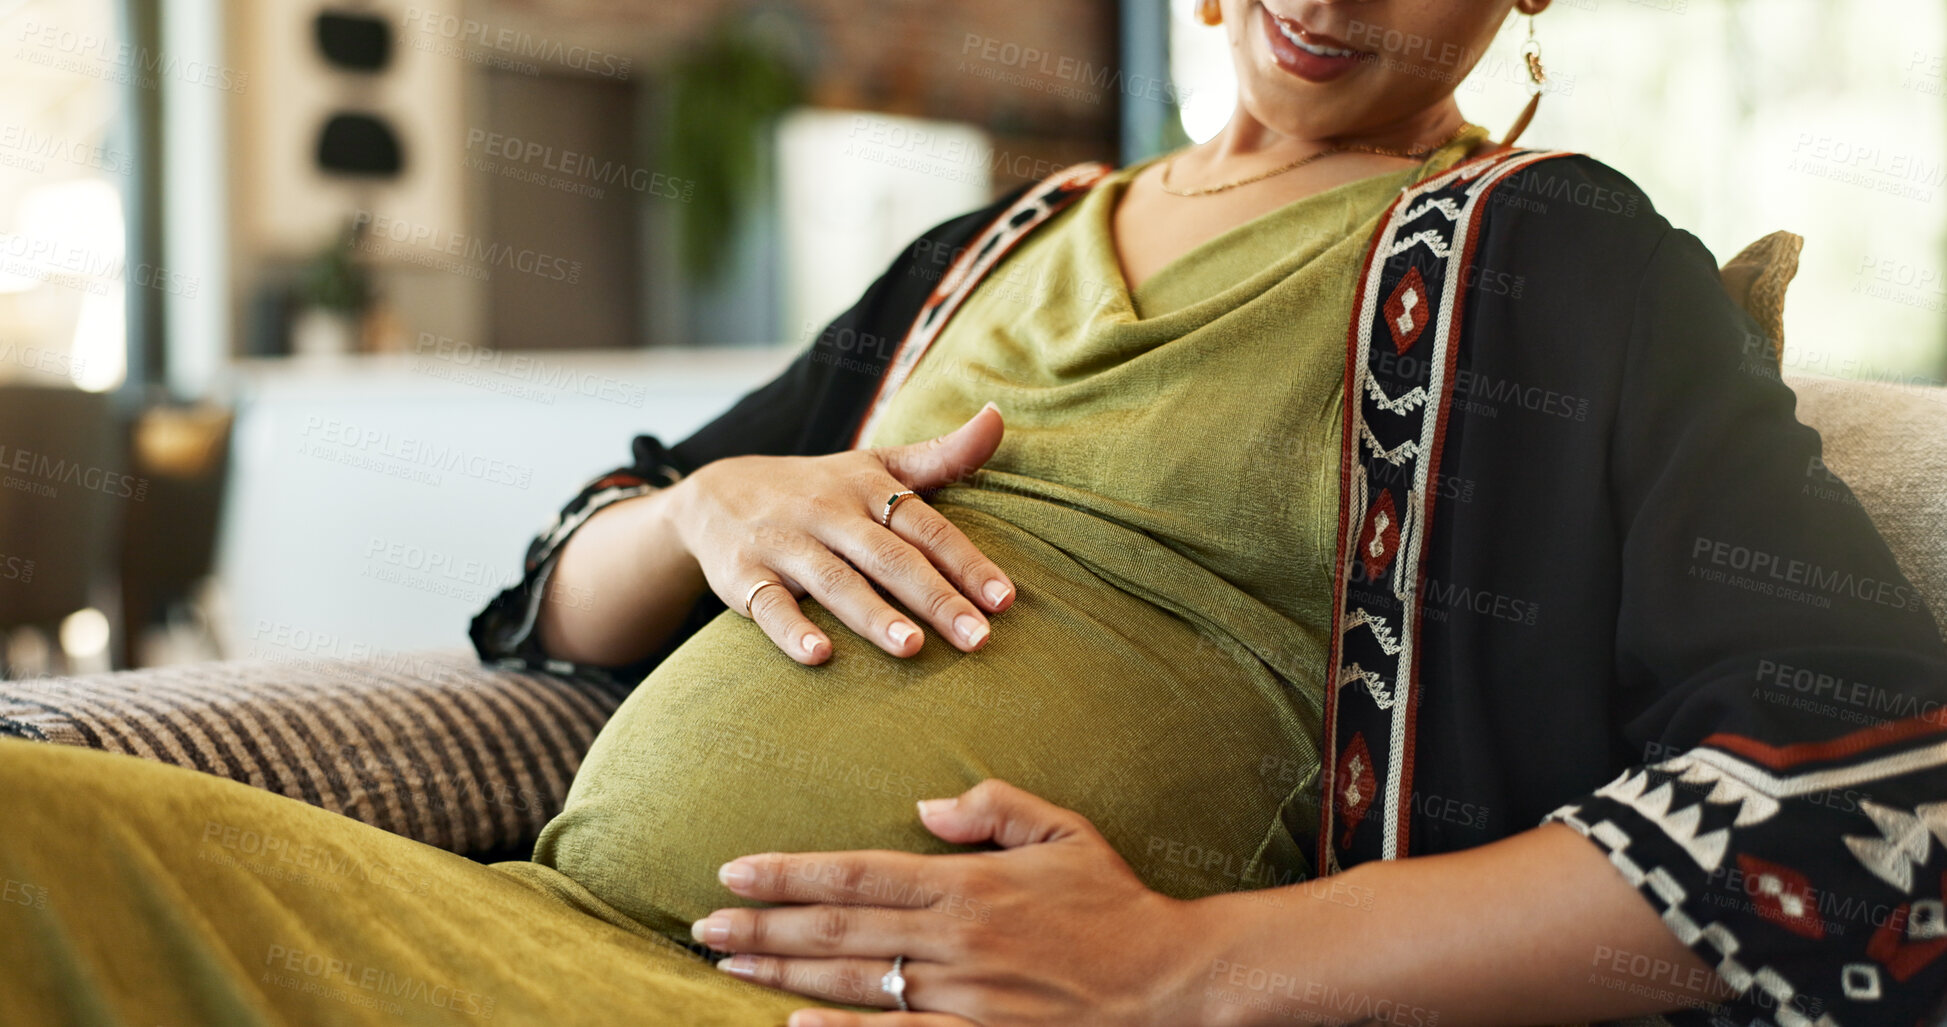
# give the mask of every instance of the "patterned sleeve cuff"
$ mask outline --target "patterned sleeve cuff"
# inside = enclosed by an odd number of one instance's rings
[[[1600,847],[1623,877],[1646,898],[1677,938],[1714,969],[1721,983],[1677,978],[1673,968],[1659,980],[1656,969],[1638,973],[1645,961],[1625,952],[1622,960],[1598,960],[1597,972],[1617,977],[1617,986],[1691,1003],[1690,1008],[1664,1015],[1676,1027],[1714,1027],[1721,1024],[1832,1027],[1842,1021],[1829,1016],[1829,1001],[1804,989],[1823,968],[1842,974],[1848,998],[1866,985],[1852,965],[1841,971],[1826,962],[1830,954],[1799,945],[1758,947],[1751,936],[1756,924],[1808,934],[1806,923],[1819,921],[1818,900],[1799,873],[1744,852],[1727,852],[1733,823],[1750,816],[1739,799],[1763,800],[1760,796],[1736,796],[1725,809],[1717,792],[1703,802],[1679,791],[1679,760],[1657,766],[1633,768],[1596,792],[1549,814],[1543,822],[1562,822]]]

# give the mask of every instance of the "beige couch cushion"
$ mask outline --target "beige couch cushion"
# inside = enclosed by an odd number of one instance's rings
[[[1822,433],[1825,465],[1846,482],[1888,542],[1910,580],[1927,599],[1938,623],[1947,609],[1947,388],[1853,381],[1787,374],[1784,379],[1799,396],[1798,419]]]

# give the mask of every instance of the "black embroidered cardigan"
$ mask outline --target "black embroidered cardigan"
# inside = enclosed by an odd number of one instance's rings
[[[1373,239],[1347,336],[1339,566],[1319,845],[1324,873],[1366,860],[1462,850],[1554,820],[1585,834],[1734,991],[1713,1008],[1670,1015],[1678,1023],[1821,1025],[1921,1023],[1947,987],[1947,656],[1932,616],[1849,491],[1822,466],[1817,433],[1797,422],[1765,337],[1724,291],[1707,248],[1657,214],[1636,185],[1582,155],[1512,150],[1473,159],[1401,195]],[[632,683],[725,606],[708,590],[665,648],[631,668],[582,667],[547,658],[533,636],[535,613],[561,543],[594,511],[733,454],[826,454],[853,446],[962,299],[1007,250],[1109,170],[1082,164],[926,232],[781,375],[675,446],[639,435],[630,464],[591,482],[529,546],[525,579],[493,600],[471,625],[476,648],[489,660]],[[1591,971],[1650,988],[1616,969],[1630,964],[1591,953]]]

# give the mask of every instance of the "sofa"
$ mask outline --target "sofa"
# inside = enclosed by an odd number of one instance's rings
[[[455,650],[365,660],[230,661],[76,677],[0,682],[0,733],[55,744],[82,745],[187,766],[283,794],[442,848],[484,860],[525,856],[548,819],[561,808],[582,754],[625,695],[620,690],[576,680],[482,665],[471,651]],[[1872,517],[1939,621],[1947,606],[1947,389],[1785,375],[1799,397],[1798,418],[1822,432],[1825,455],[1806,471],[1805,487],[1838,502],[1859,502]]]

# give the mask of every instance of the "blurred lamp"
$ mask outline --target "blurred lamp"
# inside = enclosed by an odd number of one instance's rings
[[[105,654],[110,640],[111,627],[107,617],[100,610],[90,607],[71,614],[62,621],[59,631],[61,648],[71,660],[84,660]]]

